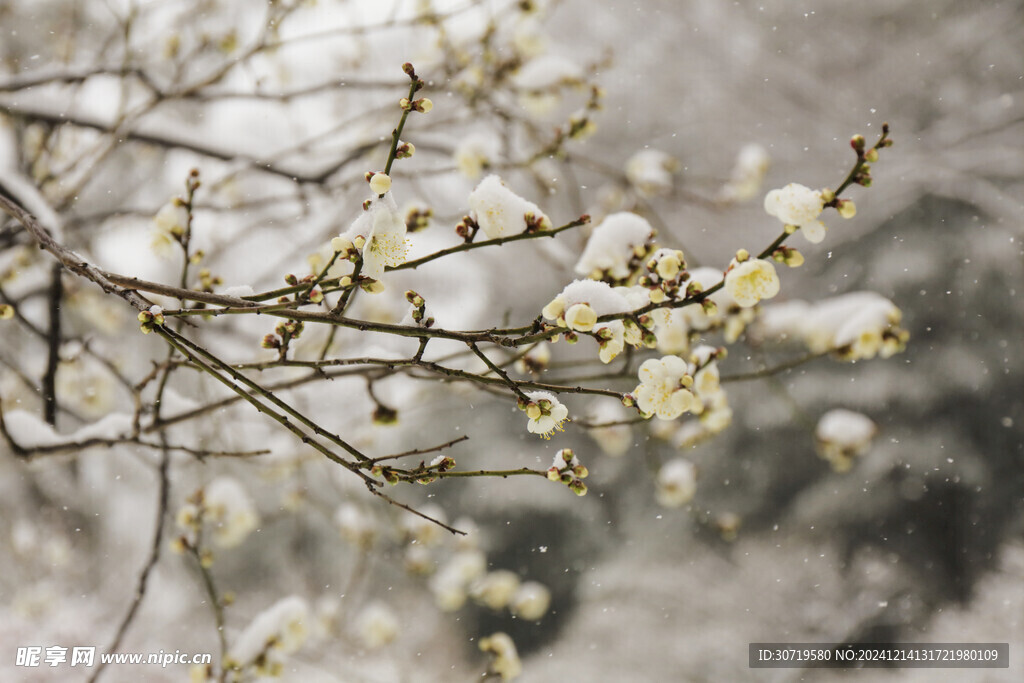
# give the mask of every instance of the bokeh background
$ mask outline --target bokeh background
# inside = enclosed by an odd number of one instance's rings
[[[0,0],[0,179],[8,188],[41,187],[47,199],[74,189],[59,212],[65,242],[111,270],[172,283],[181,264],[151,249],[151,218],[195,166],[211,184],[196,217],[196,236],[225,285],[279,286],[284,272],[308,273],[307,259],[353,219],[365,194],[361,174],[380,165],[403,90],[402,61],[414,61],[436,109],[406,130],[419,151],[395,173],[395,193],[434,207],[435,223],[413,241],[417,254],[448,244],[474,182],[458,173],[451,154],[468,131],[499,131],[495,169],[559,223],[629,201],[624,166],[639,149],[661,150],[680,162],[671,192],[630,205],[657,220],[660,242],[683,249],[692,264],[724,266],[738,247],[761,248],[779,231],[757,198],[737,205],[714,201],[743,144],[759,143],[772,157],[763,191],[795,181],[815,188],[839,184],[852,163],[849,135],[875,137],[886,120],[896,143],[874,167],[872,188],[853,187],[857,218],[826,217],[831,230],[823,245],[801,245],[808,264],[783,274],[782,299],[818,300],[852,291],[875,290],[900,307],[911,344],[893,359],[845,363],[822,358],[765,379],[726,385],[735,416],[729,430],[684,452],[638,426],[627,454],[609,458],[586,430],[571,427],[549,445],[528,434],[506,398],[399,375],[375,383],[374,395],[400,412],[397,428],[372,426],[364,380],[339,378],[288,396],[376,454],[470,436],[451,452],[462,465],[546,466],[557,447],[573,446],[591,470],[590,495],[580,499],[540,480],[465,480],[402,491],[402,499],[474,519],[490,565],[548,585],[553,608],[537,623],[471,604],[449,614],[437,609],[426,579],[407,572],[408,548],[389,530],[367,558],[341,539],[330,518],[340,501],[355,500],[385,527],[401,524],[386,507],[241,405],[171,428],[178,440],[273,451],[253,460],[177,458],[171,461],[170,517],[196,487],[225,473],[244,482],[260,513],[260,530],[241,547],[218,554],[212,572],[238,598],[227,612],[228,639],[280,596],[301,594],[331,623],[286,664],[285,681],[473,681],[486,668],[475,641],[499,629],[512,635],[523,661],[522,681],[1019,681],[1024,638],[1024,361],[1021,354],[1024,270],[1024,3],[940,0],[543,2],[523,35],[520,3],[436,3],[440,23],[409,22],[423,3],[303,2],[272,34],[283,45],[254,55],[212,87],[172,98],[128,122],[108,151],[100,129],[145,100],[145,85],[114,73],[24,88],[19,78],[128,65],[149,71],[159,84],[194,83],[244,54],[269,9],[261,3]],[[84,675],[12,667],[17,645],[108,643],[128,606],[151,543],[158,487],[154,452],[121,446],[25,463],[0,450],[0,664],[6,680],[86,680]],[[412,287],[427,297],[440,324],[469,329],[531,319],[570,278],[583,236],[464,255],[395,278],[392,294]],[[130,412],[129,396],[85,345],[137,382],[164,353],[159,341],[137,335],[129,308],[67,277],[66,336],[57,394],[71,411],[58,416],[58,432],[70,432],[111,412]],[[1010,670],[751,671],[746,644],[762,642],[1010,642]],[[510,54],[533,38],[607,91],[593,137],[568,143],[565,160],[521,164],[588,96],[570,88],[544,113],[499,88],[473,96],[464,68]],[[216,638],[196,568],[165,548],[122,651],[215,650]],[[37,394],[46,354],[25,324],[0,322],[0,395],[5,410],[41,411]],[[10,221],[0,231],[5,291],[27,319],[45,328],[48,263]],[[880,427],[871,449],[843,474],[816,455],[812,428],[823,413],[838,406],[861,411]],[[683,455],[700,468],[697,497],[684,508],[663,509],[652,495],[659,464]],[[264,320],[233,320],[201,334],[230,360],[258,357]],[[360,642],[352,615],[379,600],[401,621],[396,640],[376,650]],[[208,380],[179,371],[171,393],[175,413],[221,396]],[[188,670],[108,668],[104,680],[186,680]],[[404,304],[384,297],[359,301],[361,316],[398,322]],[[776,351],[739,345],[722,372],[752,370]],[[341,335],[342,352],[404,352],[389,341]],[[321,92],[283,99],[250,96],[328,84]],[[478,47],[489,20],[495,27],[495,58]],[[451,549],[447,539],[431,550],[438,564]],[[41,136],[48,151],[35,159],[27,153]],[[720,529],[740,521],[735,539]],[[325,339],[312,329],[308,349]],[[559,347],[556,362],[577,357]]]

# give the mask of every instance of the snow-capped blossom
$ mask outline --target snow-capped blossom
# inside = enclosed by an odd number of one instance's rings
[[[566,85],[577,85],[583,83],[583,72],[579,65],[563,57],[555,55],[544,55],[530,60],[520,67],[513,77],[512,82],[517,89],[528,91],[541,91],[554,89]]]
[[[576,331],[588,332],[592,330],[599,316],[632,310],[625,297],[606,283],[594,280],[576,280],[565,287],[542,311],[543,316],[550,320],[555,320]]]
[[[663,280],[671,280],[675,278],[685,266],[685,259],[682,251],[664,248],[655,251],[650,257],[647,262],[647,267],[651,272],[655,272]]]
[[[340,531],[342,538],[358,547],[367,548],[371,546],[378,534],[378,530],[375,518],[360,507],[352,503],[343,503],[337,509],[334,516],[334,520]]]
[[[700,305],[690,305],[675,310],[681,313],[686,327],[696,331],[703,331],[708,329],[722,321],[728,312],[737,303],[724,287],[717,290],[707,298],[714,306],[709,310]],[[690,278],[688,282],[703,292],[722,282],[724,277],[722,271],[709,267],[700,267],[689,271]]]
[[[692,408],[694,396],[689,389],[694,381],[688,373],[687,363],[677,356],[665,356],[660,359],[649,359],[640,366],[638,374],[641,383],[633,392],[639,409],[646,415],[655,415],[662,420],[673,420]]]
[[[368,209],[356,219],[342,239],[332,242],[332,247],[337,251],[345,245],[344,239],[356,245],[362,239],[362,274],[375,280],[380,280],[384,273],[385,267],[395,267],[405,262],[408,248],[406,237],[407,228],[404,220],[391,193],[387,193],[382,197],[370,201]]]
[[[837,472],[844,472],[849,470],[855,457],[865,452],[877,431],[875,423],[865,415],[845,409],[835,409],[826,413],[820,418],[815,431],[816,440],[819,454],[828,461]]]
[[[188,226],[189,213],[185,203],[179,198],[175,197],[163,206],[154,217],[154,222],[157,230],[164,233],[177,237],[183,235]]]
[[[620,403],[601,399],[593,402],[587,412],[587,419],[589,424],[600,425],[590,429],[589,433],[602,451],[608,455],[617,457],[625,454],[633,444],[632,427],[628,424],[613,424],[628,421],[629,415]]]
[[[547,472],[547,479],[565,484],[570,490],[578,496],[585,496],[588,491],[586,484],[581,481],[589,475],[588,469],[580,462],[572,449],[564,448],[555,453],[552,465]]]
[[[468,587],[474,581],[484,576],[487,569],[486,557],[483,552],[477,549],[465,549],[457,552],[449,559],[431,579],[428,585],[435,597],[435,601],[439,608],[445,611],[453,611],[459,609],[466,600]]]
[[[770,158],[766,149],[758,143],[752,143],[744,146],[739,152],[729,180],[723,187],[720,194],[721,199],[725,201],[736,202],[746,201],[756,196],[770,165]]]
[[[772,298],[777,295],[780,289],[780,282],[773,265],[767,260],[752,258],[740,261],[734,258],[725,276],[725,289],[740,307],[745,308],[754,307],[760,300]]]
[[[757,337],[780,339],[792,338],[802,341],[813,354],[833,351],[846,360],[868,359],[877,355],[888,357],[902,350],[910,335],[898,327],[902,313],[891,301],[874,292],[854,292],[813,303],[794,301],[765,307],[765,314],[755,329]]]
[[[579,275],[596,279],[609,276],[617,280],[623,280],[629,277],[631,270],[631,262],[645,254],[647,243],[653,239],[655,231],[647,220],[631,212],[619,212],[607,216],[592,232],[584,250],[575,266],[575,272]]]
[[[475,132],[467,135],[459,141],[454,150],[453,156],[458,171],[471,180],[476,180],[484,170],[493,164],[498,159],[500,152],[500,141],[494,134],[479,132]]]
[[[488,573],[474,581],[469,588],[469,594],[477,603],[497,611],[507,606],[520,586],[520,579],[514,572],[507,570],[495,570]]]
[[[863,306],[843,323],[836,332],[834,340],[835,347],[841,350],[843,358],[850,360],[871,358],[877,355],[887,358],[902,349],[901,343],[897,336],[894,344],[886,344],[886,333],[901,321],[901,311],[890,302],[876,301],[871,305]]]
[[[479,644],[481,651],[489,653],[494,657],[488,666],[491,672],[500,676],[503,681],[510,681],[522,674],[522,665],[516,647],[510,636],[502,632],[497,632],[487,637],[481,638]]]
[[[219,547],[228,548],[238,546],[259,525],[259,517],[247,492],[237,480],[227,477],[219,477],[211,482],[204,488],[203,503],[203,519],[213,525],[213,540]]]
[[[549,589],[541,583],[534,581],[523,582],[512,598],[508,608],[512,614],[527,621],[537,621],[547,613],[551,602],[551,594]]]
[[[678,170],[679,165],[678,161],[666,153],[658,150],[646,149],[636,153],[627,162],[625,168],[627,179],[639,194],[644,197],[651,197],[668,193],[672,189],[673,179],[673,173]]]
[[[470,195],[468,203],[474,219],[487,237],[491,239],[523,233],[527,229],[547,230],[552,228],[551,221],[540,209],[537,205],[517,195],[505,186],[502,180],[496,175],[489,175],[480,182]]]
[[[427,546],[435,545],[442,537],[442,529],[435,523],[418,515],[408,513],[401,516],[399,524],[399,529],[407,540]],[[442,522],[447,522],[447,516],[443,508],[433,503],[429,503],[417,508],[422,514]]]
[[[537,434],[546,439],[550,438],[553,431],[563,431],[562,425],[568,418],[568,410],[551,392],[541,391],[535,391],[524,394],[531,400],[523,408],[527,414],[528,420],[527,429],[532,433]]]
[[[764,206],[767,213],[777,218],[785,224],[798,227],[807,240],[813,243],[820,243],[825,237],[826,227],[818,218],[824,207],[824,199],[821,192],[813,190],[797,183],[791,183],[782,188],[770,191],[765,197]]]
[[[226,656],[225,669],[234,666],[240,668],[255,665],[260,672],[268,672],[273,670],[273,664],[280,661],[284,656],[296,652],[305,641],[311,621],[309,608],[305,600],[297,596],[290,596],[279,601],[256,617],[238,637]]]
[[[373,602],[368,605],[355,617],[354,624],[355,633],[365,648],[370,649],[377,649],[392,642],[397,636],[399,632],[399,620],[392,610],[385,604],[381,602]]]
[[[656,478],[656,500],[660,505],[671,508],[679,507],[688,503],[692,500],[696,492],[697,484],[697,473],[696,466],[688,460],[680,458],[671,461],[662,466]]]

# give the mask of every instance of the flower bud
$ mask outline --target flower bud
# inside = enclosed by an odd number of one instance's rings
[[[854,202],[850,200],[840,200],[837,206],[837,209],[841,217],[845,219],[849,219],[854,217],[856,213],[856,208]]]
[[[381,173],[373,173],[372,175],[368,180],[371,191],[378,195],[382,195],[388,192],[391,188],[391,179],[387,174]]]

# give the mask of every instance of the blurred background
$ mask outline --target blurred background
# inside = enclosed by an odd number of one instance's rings
[[[480,176],[493,171],[561,225],[581,215],[636,210],[658,228],[658,244],[684,250],[690,265],[724,268],[738,247],[759,251],[780,229],[762,207],[763,193],[791,182],[836,188],[855,162],[848,138],[860,132],[872,143],[888,121],[894,143],[874,166],[872,187],[852,186],[856,218],[822,215],[830,230],[823,244],[795,241],[807,259],[802,269],[784,269],[778,303],[873,290],[895,303],[911,341],[900,355],[850,363],[822,356],[745,382],[741,377],[800,357],[792,348],[758,338],[756,321],[719,364],[732,411],[731,425],[713,438],[688,445],[663,424],[585,429],[619,414],[579,396],[565,399],[574,423],[548,443],[528,434],[513,402],[466,384],[426,381],[414,373],[352,374],[313,383],[302,370],[279,368],[252,376],[268,383],[297,382],[282,395],[374,456],[470,437],[447,451],[463,468],[547,467],[556,450],[571,446],[591,472],[584,499],[539,478],[449,480],[393,489],[396,498],[476,529],[468,542],[425,530],[244,404],[217,407],[163,430],[170,441],[219,451],[270,450],[255,457],[200,457],[125,444],[29,460],[0,443],[0,664],[4,680],[87,680],[91,672],[13,666],[18,646],[109,645],[126,617],[150,552],[163,488],[167,496],[159,555],[119,652],[219,651],[204,575],[235,596],[224,617],[229,650],[264,609],[293,594],[310,605],[306,644],[282,661],[284,681],[469,681],[488,669],[478,641],[499,630],[516,642],[525,681],[651,681],[1020,681],[1024,633],[1024,362],[1020,354],[1024,309],[1016,296],[1024,284],[1024,3],[1006,1],[626,2],[308,2],[0,0],[0,184],[52,227],[63,243],[110,271],[168,283],[180,277],[182,254],[153,228],[153,215],[183,188],[191,167],[202,172],[192,234],[211,288],[268,291],[324,265],[330,238],[349,227],[367,194],[362,174],[381,168],[408,84],[400,64],[413,61],[435,110],[411,119],[403,135],[418,151],[395,165],[393,191],[402,209],[431,207],[430,226],[410,236],[413,257],[459,242],[453,231]],[[10,430],[24,445],[82,440],[152,400],[152,388],[132,390],[168,353],[158,338],[139,336],[133,310],[78,278],[62,277],[60,364],[50,373],[46,340],[53,264],[14,222],[0,224],[2,296],[19,314],[0,323],[0,397]],[[388,276],[388,292],[358,298],[352,316],[397,324],[408,310],[402,291],[421,292],[441,328],[466,329],[526,324],[569,282],[587,234],[586,230],[461,255]],[[751,670],[746,657],[749,642],[1009,642],[1011,669]],[[257,523],[241,545],[216,549],[209,573],[168,545],[182,532],[174,518],[193,492],[220,477],[240,482]],[[487,606],[482,588],[457,607],[437,576],[467,549],[485,554],[488,571],[507,570],[550,591],[550,608],[535,620]],[[835,407],[863,413],[878,427],[870,445],[842,472],[816,453],[815,425]],[[204,321],[191,335],[232,363],[273,358],[258,345],[273,323],[240,316]],[[600,367],[586,341],[555,345],[549,373],[557,377],[606,375],[587,384],[630,391],[641,355]],[[295,353],[403,357],[416,347],[387,337],[309,328]],[[228,396],[208,378],[183,368],[170,376],[163,415],[182,415]],[[697,465],[697,494],[678,508],[658,503],[659,470],[680,457]],[[757,144],[771,161],[752,193],[735,191],[737,154]],[[111,666],[101,680],[187,680],[189,668]],[[374,425],[374,408],[397,410],[397,426]],[[60,409],[45,425],[47,375]],[[597,126],[589,135],[567,133],[580,120]]]

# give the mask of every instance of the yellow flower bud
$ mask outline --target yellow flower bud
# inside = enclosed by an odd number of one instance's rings
[[[369,182],[371,191],[378,195],[382,195],[388,192],[391,188],[391,179],[387,174],[381,173],[376,173],[370,178]]]

